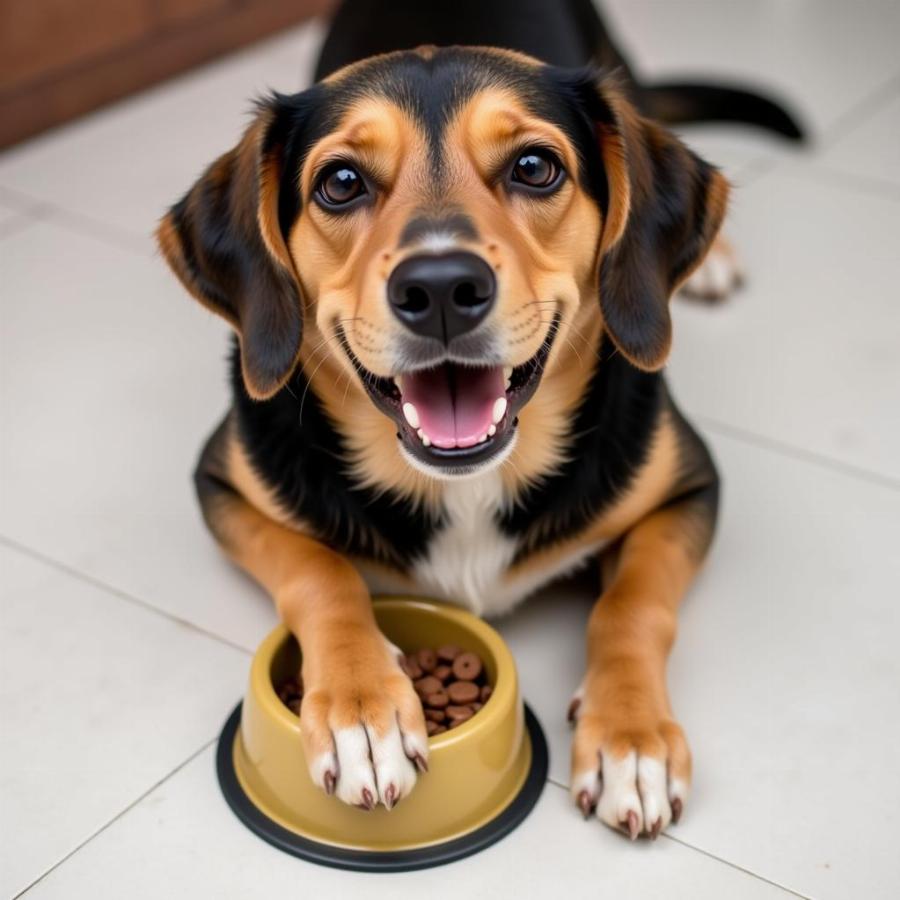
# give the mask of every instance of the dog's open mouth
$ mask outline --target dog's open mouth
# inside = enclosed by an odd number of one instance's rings
[[[367,391],[377,408],[390,417],[398,427],[398,437],[413,456],[432,466],[470,468],[488,460],[508,444],[517,423],[516,414],[530,400],[537,388],[559,326],[558,313],[550,326],[541,347],[530,360],[514,368],[497,365],[484,365],[443,362],[435,367],[404,373],[393,378],[379,377],[365,369],[349,348],[346,340],[341,340]]]

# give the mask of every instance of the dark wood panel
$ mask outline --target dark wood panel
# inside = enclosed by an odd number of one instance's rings
[[[226,0],[222,3],[211,0],[186,0],[193,13],[161,25],[161,6],[155,9],[157,27],[109,52],[98,54],[0,92],[0,148],[5,147],[160,81],[184,70],[254,41],[331,8],[335,0]],[[170,16],[179,0],[167,0]],[[109,0],[116,4],[128,4],[134,0]],[[37,4],[43,0],[23,0]]]
[[[167,24],[180,23],[208,14],[221,11],[237,4],[237,0],[156,0],[158,13],[162,23]]]
[[[92,0],[87,4],[65,0],[0,0],[0,91],[4,92],[39,76],[44,76],[139,39],[154,27],[154,0]]]

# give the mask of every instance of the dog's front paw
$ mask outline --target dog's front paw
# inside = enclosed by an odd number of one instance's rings
[[[351,652],[316,652],[316,661],[304,662],[303,676],[306,689],[300,715],[301,732],[311,777],[318,786],[346,803],[369,810],[380,802],[389,810],[413,789],[418,772],[427,771],[428,745],[424,718],[420,702],[410,681],[400,668],[390,646],[378,639],[354,645]]]
[[[691,764],[690,752],[680,725],[668,718],[624,713],[593,708],[588,697],[575,695],[569,714],[576,722],[572,751],[571,796],[586,818],[595,813],[605,824],[625,832],[633,840],[642,833],[654,839],[672,822],[678,822],[685,805],[690,784]]]

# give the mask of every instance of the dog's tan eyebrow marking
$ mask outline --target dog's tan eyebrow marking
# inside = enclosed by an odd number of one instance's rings
[[[468,215],[462,212],[455,212],[448,215],[440,216],[434,216],[426,214],[416,214],[405,226],[399,240],[398,248],[406,247],[429,235],[438,234],[445,234],[473,241],[477,240],[479,235],[474,223]]]
[[[528,128],[528,123],[525,117],[512,110],[501,110],[494,113],[492,125],[494,129],[494,134],[497,139],[507,139],[513,137]]]

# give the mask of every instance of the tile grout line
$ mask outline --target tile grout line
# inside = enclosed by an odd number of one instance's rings
[[[150,232],[144,237],[139,236],[136,232],[114,225],[103,220],[95,219],[80,212],[66,208],[50,205],[44,220],[79,234],[136,254],[144,258],[153,258],[155,249]]]
[[[822,134],[821,140],[815,149],[825,152],[831,149],[841,138],[867,122],[867,120],[879,112],[881,108],[893,99],[900,89],[900,71],[894,74],[874,88],[840,115]]]
[[[712,418],[700,413],[694,413],[695,419],[712,432],[722,435],[785,457],[812,464],[812,465],[894,491],[900,491],[900,480],[887,475],[848,463],[833,457],[810,450]]]
[[[101,590],[106,593],[174,623],[227,646],[247,656],[252,656],[252,651],[247,648],[202,627],[188,620],[184,619],[130,594],[99,579],[0,533],[0,545],[27,556],[47,566]]]
[[[813,161],[810,165],[799,167],[786,161],[779,173],[788,177],[817,182],[824,182],[833,189],[868,197],[872,197],[892,203],[900,202],[900,184],[877,176],[862,175],[844,170],[819,161]]]
[[[41,217],[35,213],[13,210],[13,216],[0,224],[0,241],[16,235],[41,221]]]
[[[694,851],[757,880],[761,881],[803,900],[814,900],[810,897],[745,867],[721,857],[667,833],[663,832],[659,837],[667,839],[689,850]],[[546,783],[561,789],[568,794],[570,788],[549,776]]]
[[[131,230],[100,219],[95,219],[81,212],[41,200],[19,190],[0,184],[0,198],[3,194],[25,205],[19,212],[34,215],[37,220],[53,221],[76,232],[88,235],[117,247],[146,256],[145,248],[138,245],[145,239]],[[842,135],[862,125],[884,105],[891,100],[900,88],[900,73],[896,73],[850,107],[827,129],[822,133],[821,140],[811,148],[819,155],[832,147]],[[742,165],[740,169],[751,182],[783,166],[784,160],[763,155]],[[0,239],[6,236],[0,233]]]
[[[25,215],[30,215],[35,222],[47,222],[127,251],[138,254],[145,258],[152,258],[154,245],[151,240],[151,231],[143,236],[127,228],[48,201],[44,201],[15,189],[0,185],[0,202],[5,196],[10,207]]]
[[[218,735],[205,743],[133,800],[118,813],[102,825],[17,894],[13,896],[10,900],[18,900],[87,845],[113,825],[158,788],[188,765],[210,747],[216,743]]]
[[[697,846],[663,832],[661,836],[687,849],[692,850],[757,879],[803,900],[814,900],[811,896],[800,892],[765,876],[759,874],[738,864],[722,858]]]
[[[842,113],[835,122],[821,133],[817,142],[812,134],[808,142],[799,146],[808,152],[804,159],[810,169],[818,167],[823,156],[838,143],[841,138],[862,126],[881,111],[891,101],[900,89],[900,73],[895,73]],[[734,177],[736,185],[741,189],[776,171],[790,173],[791,163],[797,163],[796,159],[767,152],[749,160],[739,166]],[[878,179],[867,180],[860,176],[857,183],[853,184],[854,176],[847,172],[846,183],[840,187],[868,194],[873,193],[878,182],[894,192],[898,185]],[[801,169],[801,174],[806,175],[806,171]],[[835,172],[836,177],[844,173]]]

